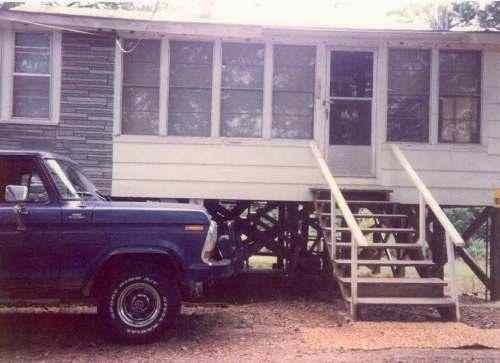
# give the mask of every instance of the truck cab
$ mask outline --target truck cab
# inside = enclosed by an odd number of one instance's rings
[[[0,295],[3,300],[12,301],[35,299],[72,299],[96,302],[103,323],[113,335],[130,340],[147,340],[156,336],[167,326],[174,324],[183,300],[199,292],[204,283],[234,275],[237,255],[223,256],[218,245],[222,241],[226,246],[229,236],[218,233],[221,229],[210,217],[203,207],[192,204],[146,202],[114,201],[100,193],[74,161],[51,153],[32,151],[0,151]]]

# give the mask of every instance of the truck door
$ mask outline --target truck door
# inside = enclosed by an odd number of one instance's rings
[[[1,156],[0,161],[0,292],[3,295],[16,291],[16,296],[29,296],[42,297],[46,295],[50,295],[50,291],[56,289],[59,269],[59,254],[57,246],[60,242],[61,209],[52,195],[46,178],[43,174],[36,158]],[[5,201],[5,189],[6,185],[23,185],[28,187],[28,199],[24,204],[20,216],[25,228],[21,228],[14,207],[15,203],[9,203]]]

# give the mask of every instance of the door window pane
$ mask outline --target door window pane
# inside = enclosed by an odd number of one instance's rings
[[[440,52],[439,60],[440,64],[440,73],[439,77],[440,87],[440,96],[439,139],[440,142],[464,143],[479,143],[480,139],[480,115],[481,93],[481,53],[477,51],[456,51],[447,50]]]
[[[311,46],[276,45],[274,49],[273,101],[272,137],[277,138],[308,139],[312,138],[313,134],[314,110],[314,88],[316,53],[316,48]]]
[[[427,142],[429,137],[428,127],[429,119],[430,71],[430,50],[404,49],[391,49],[389,52],[389,78],[388,101],[387,130],[387,140],[392,141],[421,142]]]
[[[337,145],[371,145],[372,92],[373,86],[373,54],[369,52],[332,51],[331,55],[330,82],[330,94],[332,101],[330,115],[330,144]]]
[[[335,97],[372,97],[373,79],[373,56],[371,52],[357,52],[335,51],[332,58],[331,75],[331,95]]]
[[[13,91],[13,107],[12,112],[14,117],[33,117],[46,119],[50,117],[51,70],[50,61],[51,48],[50,41],[51,37],[50,33],[26,32],[15,32],[15,49]]]
[[[149,135],[157,135],[159,131],[159,105],[160,51],[161,45],[159,40],[143,40],[137,45],[138,40],[125,40],[125,49],[129,49],[136,48],[131,52],[123,54],[123,65],[124,69],[123,78],[122,105],[122,134]]]
[[[330,135],[330,144],[339,145],[371,145],[371,101],[357,101],[335,100],[332,105],[332,117],[334,121],[333,131]]]
[[[263,96],[264,58],[265,49],[264,45],[256,44],[230,43],[224,43],[222,46],[222,83],[221,106],[221,135],[229,137],[260,137],[262,132]]]
[[[45,187],[39,175],[38,169],[35,162],[32,160],[26,159],[0,158],[0,203],[5,203],[5,194],[6,186],[9,185],[26,186],[28,189],[28,202],[38,203],[47,202],[49,197]]]
[[[210,136],[211,128],[212,70],[213,44],[208,42],[171,41],[170,46],[170,70],[169,101],[168,134],[178,136]]]

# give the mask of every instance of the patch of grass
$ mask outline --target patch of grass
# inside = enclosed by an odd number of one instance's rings
[[[273,268],[273,264],[277,263],[277,258],[272,256],[253,256],[249,258],[249,266],[251,269],[264,270],[269,270]]]

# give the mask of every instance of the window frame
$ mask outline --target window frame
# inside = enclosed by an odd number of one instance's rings
[[[2,83],[0,92],[1,96],[0,123],[19,124],[50,125],[58,125],[60,121],[61,85],[62,59],[62,37],[60,32],[56,31],[48,31],[26,28],[28,29],[16,29],[4,31],[0,40],[2,47],[1,61]],[[49,118],[25,117],[13,116],[14,88],[15,64],[15,35],[17,32],[22,33],[33,33],[38,32],[50,34],[50,48],[49,65],[50,69],[49,110]]]
[[[307,145],[318,137],[318,129],[317,125],[319,112],[318,101],[320,96],[321,80],[317,73],[323,70],[320,63],[320,53],[321,43],[314,41],[309,42],[281,41],[265,39],[200,36],[168,36],[160,37],[154,34],[118,32],[119,39],[161,39],[160,72],[160,97],[159,130],[158,135],[141,135],[123,134],[121,125],[122,119],[121,111],[123,79],[123,55],[119,48],[115,46],[114,92],[113,131],[114,136],[126,141],[143,142],[151,141],[162,142],[207,144],[231,142],[258,144],[264,142],[282,145]],[[168,135],[168,102],[163,102],[169,98],[170,41],[213,42],[212,85],[211,130],[210,136],[184,136]],[[239,43],[260,44],[264,46],[264,73],[262,135],[258,137],[243,137],[223,136],[221,130],[222,53],[222,43]],[[272,122],[274,58],[273,50],[275,45],[284,45],[311,46],[315,48],[316,53],[314,96],[313,130],[311,139],[300,139],[272,138],[271,133]]]
[[[32,161],[34,168],[38,173],[39,178],[43,184],[48,196],[48,200],[42,202],[28,201],[24,202],[29,206],[43,206],[52,204],[58,201],[59,196],[53,185],[52,185],[50,177],[47,174],[44,163],[44,160],[33,156],[19,156],[5,155],[0,157],[0,159],[7,159]],[[16,203],[12,202],[1,201],[3,197],[0,200],[0,205],[11,205]]]
[[[387,50],[387,86],[385,92],[386,92],[387,108],[385,117],[386,121],[385,134],[385,141],[391,143],[399,143],[426,144],[432,143],[432,133],[431,129],[434,127],[432,118],[434,110],[433,99],[434,82],[433,77],[433,65],[434,61],[433,54],[433,50],[425,47],[389,47]],[[429,88],[426,96],[428,97],[428,107],[426,129],[427,132],[426,139],[421,141],[411,140],[412,141],[404,140],[389,140],[389,99],[391,98],[390,89],[390,58],[391,50],[399,51],[404,50],[427,51],[429,56],[428,83]],[[419,97],[422,95],[403,95],[403,97]]]
[[[265,108],[264,116],[263,135],[266,135],[269,139],[276,140],[286,140],[294,142],[310,142],[316,140],[317,132],[317,116],[318,107],[316,100],[320,95],[318,91],[319,86],[318,77],[318,71],[323,71],[323,77],[326,73],[318,67],[320,54],[319,50],[320,46],[315,43],[289,42],[278,41],[274,42],[269,42],[270,52],[266,46],[266,58],[271,57],[265,64],[264,75],[264,82],[268,82],[267,89],[265,83],[264,88],[264,104],[266,107],[266,98],[269,103],[267,113]],[[275,62],[274,52],[275,48],[280,46],[285,47],[308,47],[313,48],[314,58],[314,65],[312,66],[313,74],[313,85],[312,92],[296,92],[304,94],[312,93],[312,108],[311,113],[312,125],[310,137],[302,138],[276,137],[272,137],[272,131],[275,111],[274,110],[274,98],[275,94],[280,92],[285,93],[296,93],[289,90],[275,90],[274,85]]]
[[[438,49],[437,65],[439,70],[440,58],[441,52],[449,52],[464,53],[471,52],[478,53],[480,58],[479,61],[480,66],[479,77],[479,90],[478,95],[467,95],[462,97],[467,98],[473,98],[478,99],[478,113],[477,117],[478,127],[478,140],[469,142],[445,141],[441,139],[440,135],[442,128],[442,110],[440,106],[441,95],[439,82],[440,72],[438,70],[437,99],[437,107],[438,115],[436,123],[436,143],[441,144],[464,145],[481,145],[483,141],[483,130],[484,126],[483,122],[484,106],[483,108],[484,100],[484,53],[482,50],[472,49]],[[442,97],[455,98],[459,98],[461,95],[454,94],[452,95],[444,96]]]
[[[389,44],[386,52],[386,68],[384,96],[388,102],[389,68],[389,49],[407,49],[430,50],[431,54],[430,75],[429,109],[428,140],[423,142],[409,141],[390,141],[388,138],[388,108],[386,107],[384,118],[385,122],[384,128],[385,132],[384,139],[384,143],[389,144],[417,145],[428,146],[432,146],[438,149],[448,149],[452,148],[467,149],[484,149],[487,145],[487,125],[485,121],[485,101],[486,97],[485,84],[485,53],[484,49],[476,47],[459,47],[429,46],[420,46],[411,44],[403,45],[399,45]],[[439,124],[440,112],[439,103],[440,97],[439,86],[439,56],[441,50],[446,51],[475,51],[480,53],[481,59],[480,86],[479,119],[479,138],[478,142],[468,143],[444,142],[439,142]]]
[[[125,100],[123,97],[124,92],[124,88],[138,87],[151,88],[158,88],[158,129],[156,134],[126,134],[126,135],[149,136],[156,136],[160,135],[161,130],[160,123],[161,118],[160,114],[161,110],[161,96],[160,91],[161,87],[162,75],[161,63],[159,63],[159,76],[158,85],[153,86],[149,85],[148,86],[126,85],[124,81],[125,70],[124,61],[124,54],[120,58],[121,74],[119,78],[120,80],[120,88],[119,92],[120,98],[119,110],[120,120],[120,127],[123,128],[123,119]],[[159,47],[159,51],[160,57],[159,62],[161,62],[162,56],[163,47],[163,43],[160,39],[150,38],[146,38],[145,41],[151,40],[155,40],[160,42]],[[131,37],[125,37],[121,38],[121,42],[125,43],[130,40],[133,40],[138,42],[142,42],[142,39],[139,39]],[[134,47],[136,46],[134,42]],[[116,104],[113,106],[116,107]],[[115,74],[116,77],[116,71]]]

